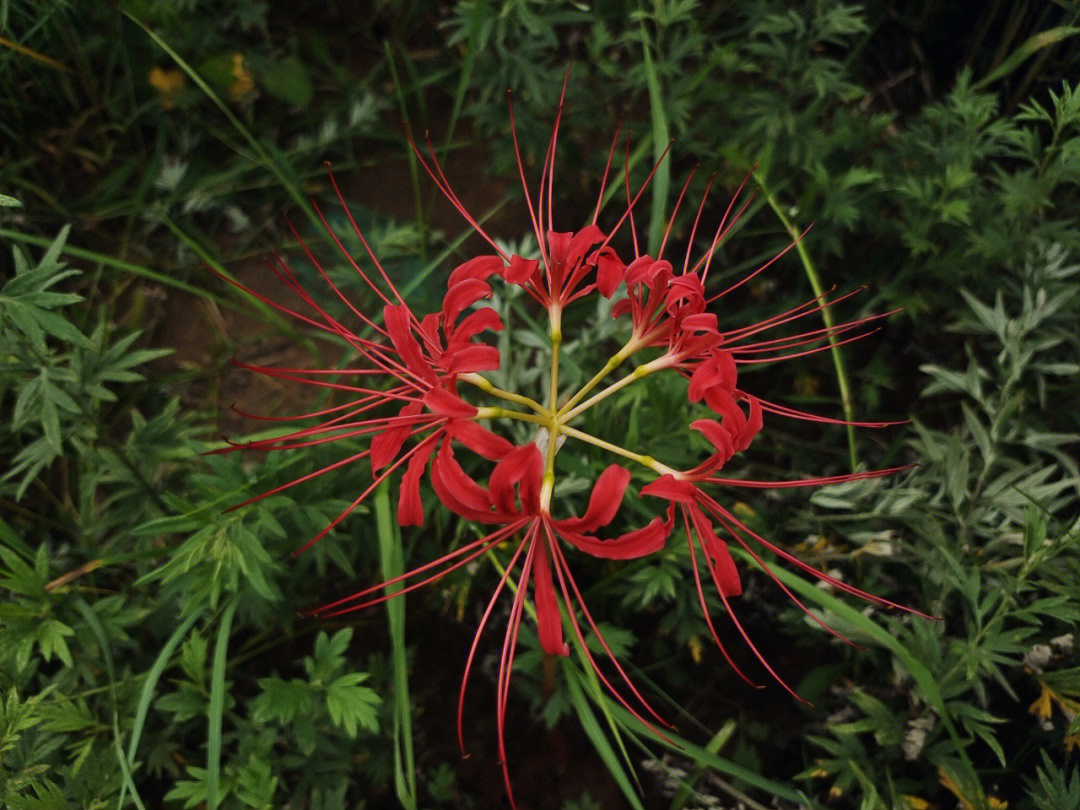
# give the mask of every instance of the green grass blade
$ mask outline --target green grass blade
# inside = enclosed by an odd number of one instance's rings
[[[608,709],[620,724],[633,733],[630,738],[636,739],[636,734],[640,734],[652,741],[694,762],[698,767],[709,768],[742,781],[751,786],[784,800],[807,805],[806,798],[798,791],[760,775],[756,772],[725,759],[693,743],[666,729],[664,733],[668,740],[659,738],[628,711],[607,695],[603,697]]]
[[[202,607],[190,615],[173,633],[166,642],[148,673],[142,687],[131,732],[126,759],[129,769],[134,763],[142,731],[154,694],[158,682],[178,646],[204,611]],[[117,807],[122,807],[125,796],[126,785],[121,791]]]
[[[636,810],[645,810],[637,792],[605,734],[586,697],[581,680],[583,676],[566,658],[560,660],[571,703],[582,727],[606,768],[626,798],[628,803]]]
[[[1046,30],[1033,35],[1024,42],[995,68],[974,85],[975,89],[981,89],[1009,74],[1039,51],[1080,33],[1080,27],[1065,25]]]
[[[219,304],[229,306],[227,301],[207,289],[195,286],[142,266],[114,258],[107,255],[65,244],[61,252],[62,255],[93,262],[109,268],[125,271],[139,277],[174,288]],[[53,240],[22,233],[18,231],[0,228],[0,237],[39,247],[48,247],[53,244]]]
[[[411,182],[415,211],[415,219],[418,230],[421,236],[421,247],[422,255],[426,253],[426,231],[423,211],[422,196],[420,186],[419,168],[416,155],[410,145],[407,149]],[[389,42],[384,40],[384,50],[395,91],[395,95],[401,116],[407,128],[411,129],[403,87],[400,81],[393,55]]]
[[[224,609],[216,640],[212,665],[208,714],[207,769],[206,779],[207,789],[207,805],[210,810],[216,810],[219,803],[219,792],[221,765],[222,732],[225,696],[225,673],[229,640],[233,618],[239,603],[239,598],[235,595]]]
[[[469,35],[459,81],[455,90],[454,98],[446,135],[443,142],[443,153],[449,148],[461,111],[466,93],[472,77],[482,24],[482,15],[485,9],[485,2],[475,2],[469,22]]]
[[[85,600],[80,597],[75,600],[75,606],[87,623],[98,642],[105,662],[112,700],[112,712],[113,744],[121,770],[122,788],[130,791],[132,799],[139,810],[146,810],[134,783],[130,767],[121,747],[115,673],[110,647],[102,625],[97,615]]]
[[[654,162],[660,162],[669,143],[670,135],[659,79],[650,49],[650,44],[646,29],[643,22],[641,29],[644,64],[650,104],[650,114],[652,121],[652,138]],[[671,160],[664,159],[660,164],[654,176],[651,212],[648,236],[648,254],[655,256],[659,249],[666,223],[665,210],[670,187],[671,171]]]
[[[795,248],[815,296],[819,297],[824,295],[825,291],[815,266],[798,231],[783,210],[766,185],[760,171],[754,170],[753,175],[766,200],[781,223],[795,243]],[[821,308],[822,321],[829,330],[828,337],[830,352],[834,365],[845,420],[852,423],[854,419],[853,400],[843,357],[836,335],[831,331],[835,323],[831,308]],[[848,424],[846,428],[849,453],[849,463],[853,472],[857,469],[858,461],[856,437],[854,425]]]
[[[606,703],[602,700],[603,692],[598,676],[589,663],[584,650],[577,638],[570,621],[564,603],[562,611],[563,623],[573,642],[580,666],[589,687],[589,696],[601,711],[615,741],[622,759],[626,764],[638,793],[643,793],[642,788],[623,740],[616,720],[607,710]]]
[[[408,810],[415,810],[417,803],[416,768],[413,747],[405,633],[404,597],[399,597],[386,601],[390,638],[394,693],[394,729],[395,747],[394,752],[395,786],[399,802]],[[387,580],[400,576],[405,570],[400,538],[391,514],[390,490],[388,481],[384,481],[376,490],[374,506],[381,564],[383,577]],[[400,583],[386,587],[387,594],[399,592],[404,585]]]
[[[216,272],[230,280],[239,283],[233,274],[202,245],[183,230],[167,216],[163,216],[160,220],[180,241]],[[282,330],[291,337],[298,338],[299,334],[295,327],[273,307],[233,286],[229,285],[229,291],[244,302],[245,306],[258,310],[268,322],[273,324]]]
[[[671,810],[682,810],[693,796],[695,792],[694,788],[704,770],[699,768],[697,772],[689,776],[676,793],[672,801]],[[717,755],[735,732],[738,724],[730,718],[711,739],[705,746],[704,750],[713,755]]]

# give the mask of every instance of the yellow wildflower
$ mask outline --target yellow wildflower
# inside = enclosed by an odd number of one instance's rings
[[[179,96],[183,89],[185,82],[184,76],[179,70],[171,69],[166,70],[155,66],[149,70],[147,80],[152,87],[159,92],[162,107],[167,110],[173,109]]]
[[[938,775],[940,784],[957,798],[961,806],[962,810],[975,810],[975,805],[962,793],[960,789],[953,780],[943,769],[938,769]],[[1006,810],[1008,806],[1007,802],[992,796],[987,796],[987,806],[992,810]]]
[[[230,99],[235,102],[239,102],[245,99],[254,89],[254,79],[250,71],[246,68],[243,55],[239,53],[234,53],[231,58],[232,63],[231,74],[234,80],[227,90]]]

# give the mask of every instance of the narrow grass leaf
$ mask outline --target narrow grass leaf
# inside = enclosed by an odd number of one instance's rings
[[[768,188],[761,173],[755,170],[753,176],[767,202],[795,244],[796,251],[815,296],[820,297],[824,295],[825,291],[815,266],[806,248],[805,241]],[[820,310],[824,325],[828,330],[827,337],[834,366],[845,420],[850,423],[855,421],[852,395],[841,350],[837,344],[840,339],[832,332],[834,320],[831,308],[824,307]],[[856,471],[858,465],[857,444],[854,424],[847,424],[846,429],[849,452],[849,463],[852,471]]]
[[[93,262],[105,267],[124,271],[136,276],[180,290],[201,298],[213,301],[221,305],[230,306],[222,297],[205,288],[199,287],[174,278],[167,274],[158,272],[134,263],[126,262],[97,252],[67,245],[61,251],[62,255]],[[0,237],[40,247],[50,247],[54,240],[35,236],[0,227]]]
[[[234,596],[224,609],[216,640],[212,665],[208,717],[207,763],[206,783],[207,787],[207,805],[210,810],[216,810],[220,799],[219,787],[220,783],[223,717],[225,698],[225,675],[229,638],[234,615],[239,603],[238,597]]]
[[[177,647],[197,620],[203,615],[205,608],[198,608],[177,628],[165,643],[147,674],[141,690],[129,741],[126,760],[129,768],[134,764],[142,730],[152,702],[157,683],[168,665]],[[126,785],[122,788],[117,807],[122,808],[126,789]]]
[[[586,697],[581,682],[581,674],[566,658],[560,660],[571,703],[582,727],[606,768],[626,798],[628,803],[636,810],[645,810],[633,784],[623,768],[622,764],[607,738]],[[601,701],[606,699],[601,695]]]
[[[1080,26],[1060,26],[1037,33],[1026,40],[996,67],[974,85],[975,89],[980,89],[1004,77],[1016,69],[1039,51],[1080,33]]]
[[[671,179],[670,160],[662,158],[670,140],[669,130],[659,78],[650,49],[650,44],[644,22],[641,27],[645,74],[649,94],[654,162],[661,162],[654,176],[651,213],[648,237],[648,254],[655,256],[659,249],[665,226],[665,213]]]
[[[97,615],[90,606],[81,596],[75,600],[75,606],[89,626],[99,645],[105,662],[112,702],[113,743],[121,771],[122,788],[130,791],[132,799],[139,810],[146,810],[134,783],[130,767],[121,747],[115,674],[111,652],[104,629]]]
[[[394,690],[394,756],[395,786],[399,802],[408,810],[417,808],[417,792],[411,720],[411,705],[409,694],[405,629],[404,596],[386,601],[391,647],[391,654]],[[375,492],[374,505],[382,573],[385,580],[395,579],[405,571],[400,537],[391,514],[389,481],[384,481]],[[402,590],[402,583],[386,587],[387,594]]]

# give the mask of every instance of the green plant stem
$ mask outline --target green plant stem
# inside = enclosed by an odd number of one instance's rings
[[[760,173],[755,170],[753,176],[767,202],[790,236],[795,242],[795,248],[815,296],[821,297],[825,292],[814,264],[806,248],[802,235],[795,227],[766,185]],[[830,347],[830,353],[834,364],[844,417],[847,422],[854,422],[854,416],[852,396],[843,358],[837,338],[833,333],[834,321],[831,310],[827,308],[821,308],[822,321],[828,330],[828,340]],[[857,444],[854,426],[848,423],[846,430],[849,453],[849,462],[852,472],[858,468]]]
[[[151,668],[142,687],[131,732],[126,758],[126,764],[129,769],[134,766],[136,754],[144,725],[153,697],[156,686],[177,647],[204,611],[201,606],[188,616],[185,620],[172,634],[160,651]],[[123,807],[127,784],[122,787],[116,810]]]
[[[420,237],[421,256],[426,259],[426,238],[427,230],[425,226],[418,162],[416,156],[410,146],[407,150],[415,212],[415,221]],[[406,127],[411,128],[403,88],[400,81],[389,42],[383,41],[384,51],[394,87],[399,110]]]
[[[164,274],[136,264],[120,260],[101,253],[81,248],[65,245],[59,254],[97,263],[102,266],[125,271],[137,276],[168,286],[231,308],[236,308],[220,296],[204,288],[197,287]],[[38,247],[49,247],[53,240],[0,227],[0,238],[21,242]]]
[[[225,697],[225,672],[227,660],[228,646],[232,623],[239,603],[239,596],[235,594],[224,609],[215,644],[211,675],[209,702],[207,714],[208,726],[206,784],[207,788],[207,806],[209,810],[216,810],[220,800],[220,784],[223,720]]]
[[[391,648],[391,654],[394,689],[394,771],[395,787],[398,799],[405,810],[417,810],[417,793],[415,759],[413,746],[405,632],[405,598],[400,596],[386,602]],[[374,505],[382,574],[386,581],[400,576],[405,570],[400,538],[391,514],[389,481],[383,481],[375,492]],[[402,583],[386,586],[386,594],[395,594],[404,587]]]
[[[643,21],[641,27],[642,50],[649,101],[650,114],[652,122],[652,138],[654,161],[659,164],[653,179],[653,191],[647,244],[650,255],[655,256],[659,249],[665,225],[665,209],[670,187],[671,165],[670,160],[663,160],[665,150],[669,144],[670,138],[667,116],[664,109],[663,96],[658,73],[650,50],[652,45]]]

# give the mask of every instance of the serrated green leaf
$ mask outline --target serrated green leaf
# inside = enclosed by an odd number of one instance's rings
[[[344,730],[351,737],[355,737],[359,727],[374,733],[378,731],[378,717],[376,709],[381,702],[380,698],[371,688],[357,686],[369,676],[365,673],[347,673],[337,678],[325,687],[325,697],[327,710],[333,723]]]

